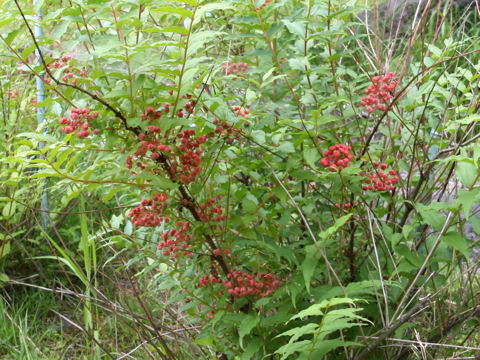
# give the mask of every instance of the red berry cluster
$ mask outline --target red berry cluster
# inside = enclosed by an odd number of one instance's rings
[[[201,277],[197,285],[199,288],[207,286],[210,284],[220,283],[222,282],[217,276],[213,275],[203,275],[205,276]]]
[[[63,75],[62,75],[61,79],[63,82],[67,82],[71,79],[72,84],[76,85],[78,77],[74,79],[75,75],[82,77],[86,77],[86,73],[85,70],[80,70],[73,68],[73,65],[69,65],[69,66],[62,70]],[[46,66],[51,69],[52,68],[56,69],[61,67],[63,65],[57,60],[56,60]],[[67,65],[73,57],[70,55],[62,55],[60,61]],[[45,76],[44,81],[47,85],[51,85],[51,80]]]
[[[132,219],[134,226],[154,227],[160,225],[163,221],[167,222],[170,218],[163,216],[163,212],[167,205],[166,203],[167,197],[164,193],[157,193],[149,200],[145,199],[141,201],[141,205],[135,208],[130,211],[129,215]]]
[[[197,211],[198,215],[203,222],[208,222],[213,220],[217,222],[221,222],[225,219],[225,215],[222,215],[223,212],[220,205],[215,203],[215,199],[211,198],[206,202],[200,204],[200,210]],[[217,195],[217,201],[220,201],[222,197]]]
[[[233,74],[237,74],[240,78],[244,76],[238,73],[245,72],[248,68],[248,64],[244,62],[238,62],[240,63],[233,62],[229,63],[229,62],[223,64],[224,73],[227,75]]]
[[[325,151],[324,156],[321,160],[321,164],[326,167],[328,167],[330,171],[335,172],[340,171],[347,167],[348,167],[349,163],[354,157],[350,154],[351,146],[342,144],[338,144],[329,147],[329,150]]]
[[[11,90],[11,89],[6,92],[6,95],[12,99],[16,98],[19,94],[19,92],[17,91]]]
[[[366,96],[362,98],[361,105],[366,106],[366,110],[369,112],[376,110],[386,111],[388,109],[387,102],[392,98],[392,94],[396,86],[396,81],[392,80],[395,75],[393,72],[390,72],[383,77],[377,76],[372,77],[372,84],[365,90]]]
[[[201,170],[199,166],[201,159],[202,152],[201,145],[207,141],[207,136],[205,135],[194,137],[195,133],[195,130],[187,129],[177,134],[177,138],[181,140],[181,144],[177,145],[177,149],[179,153],[178,160],[174,160],[171,165],[170,172],[171,170],[172,180],[179,178],[185,185],[187,185],[194,181]]]
[[[164,249],[162,254],[165,256],[172,256],[173,258],[177,258],[181,255],[191,255],[192,244],[188,244],[189,241],[193,239],[193,235],[186,234],[188,233],[190,223],[187,220],[184,224],[180,220],[176,224],[177,228],[173,228],[168,232],[162,233],[162,237],[163,241],[158,244],[158,249],[160,250]]]
[[[276,288],[279,286],[280,282],[278,279],[275,279],[273,273],[266,273],[259,272],[254,276],[240,270],[236,270],[227,275],[228,280],[224,280],[223,284],[228,293],[237,297],[243,297],[249,295],[255,295],[259,294],[260,297],[264,297],[273,294]]]
[[[335,203],[335,207],[340,209],[341,208],[347,210],[357,205],[357,202],[355,201],[353,201],[353,203],[348,202],[344,203],[343,204],[339,202]]]
[[[243,111],[240,106],[233,106],[233,109],[238,116],[243,116],[241,117],[247,118],[249,113],[249,109],[246,108],[245,107]]]
[[[206,275],[201,278],[198,283],[197,287],[204,287],[213,284],[221,283],[229,294],[236,297],[243,297],[249,295],[259,295],[260,297],[264,297],[273,294],[280,284],[280,280],[275,278],[272,272],[266,274],[262,272],[258,272],[255,276],[240,270],[237,270],[227,274],[227,280],[222,280],[216,275]],[[223,295],[223,291],[219,291],[219,295]]]
[[[203,155],[202,146],[209,138],[217,136],[225,136],[228,142],[232,142],[235,138],[239,139],[242,129],[237,129],[223,121],[216,119],[212,122],[217,126],[215,130],[200,136],[195,136],[196,132],[192,129],[188,129],[181,131],[174,135],[175,139],[171,139],[172,131],[163,134],[159,126],[153,125],[148,125],[148,131],[138,134],[138,141],[139,147],[133,155],[129,155],[126,160],[126,166],[131,170],[135,163],[140,169],[144,170],[149,165],[142,161],[133,162],[135,158],[139,159],[145,157],[155,160],[159,159],[167,161],[171,180],[175,181],[179,181],[187,185],[195,181],[200,171],[201,156]],[[149,106],[141,116],[142,120],[147,121],[151,123],[155,120],[159,119],[162,115],[169,112],[171,104],[165,103],[162,110]],[[189,100],[181,111],[177,116],[182,117],[184,111],[188,113],[193,113],[196,105],[195,101]],[[183,97],[191,100],[192,96],[187,94]],[[246,116],[248,109],[242,112],[242,116]],[[168,146],[164,143],[177,143]]]
[[[61,78],[61,79],[63,82],[67,82],[69,79],[74,77],[74,74],[67,69],[66,68],[65,73]],[[78,81],[75,79],[73,79],[72,82],[74,84]]]
[[[398,182],[399,178],[395,170],[391,169],[388,171],[383,171],[387,169],[387,164],[384,163],[380,164],[375,161],[373,164],[374,170],[369,173],[363,171],[359,174],[366,178],[362,189],[366,191],[380,191],[394,190],[395,186]]]
[[[160,133],[160,128],[152,125],[148,127],[148,132],[146,136],[145,133],[140,133],[138,136],[138,140],[140,141],[140,145],[139,149],[135,152],[134,156],[143,156],[150,152],[150,157],[155,160],[159,158],[161,153],[168,153],[172,151],[171,146],[167,145],[161,144],[157,138],[156,135]],[[131,169],[133,156],[129,156],[127,159],[127,167]]]
[[[241,135],[243,131],[242,129],[237,129],[232,126],[224,121],[220,121],[219,119],[213,119],[213,124],[217,126],[215,130],[215,133],[219,135],[224,135],[228,142],[230,143],[234,141],[236,138],[236,140],[240,140],[241,139]],[[215,134],[211,133],[211,136],[209,133],[209,137],[211,137]]]
[[[267,0],[258,8],[256,9],[259,10],[263,10],[263,8],[267,6],[272,0]]]
[[[218,248],[217,248],[212,251],[212,253],[217,256],[223,255],[222,254],[222,250]],[[226,255],[228,255],[230,253],[230,249],[227,248],[223,250],[223,254]]]
[[[59,123],[67,126],[61,127],[61,131],[67,134],[72,133],[78,129],[82,129],[76,134],[78,138],[82,139],[90,135],[89,125],[88,121],[93,120],[99,116],[98,112],[90,112],[90,109],[86,108],[82,109],[76,108],[72,108],[69,120],[67,117],[62,117],[59,119]],[[93,131],[94,135],[99,133],[99,129],[94,129]]]
[[[163,107],[163,113],[162,110],[156,110],[151,106],[147,107],[145,113],[142,113],[141,116],[142,121],[149,120],[147,121],[151,122],[160,118],[163,114],[164,113],[168,113],[169,111],[170,104],[166,103],[165,103]]]
[[[130,155],[127,157],[126,164],[127,168],[130,169],[132,168],[133,164],[133,157],[134,156]],[[140,161],[137,161],[136,166],[142,170],[144,170],[147,168],[148,164]],[[133,175],[137,175],[139,173],[135,171],[131,171],[131,172]]]
[[[192,100],[190,101],[188,101],[184,106],[185,111],[188,113],[193,113],[196,105],[196,101]],[[178,116],[178,113],[177,114]]]
[[[68,63],[72,58],[72,56],[70,55],[65,54],[61,56],[61,61],[65,63]]]

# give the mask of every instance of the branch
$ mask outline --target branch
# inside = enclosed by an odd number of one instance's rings
[[[385,340],[395,331],[403,324],[410,320],[414,315],[427,301],[431,299],[432,295],[429,295],[420,300],[405,314],[395,321],[389,326],[385,327],[380,334],[373,343],[369,344],[359,355],[354,358],[354,360],[359,360],[368,359],[371,353]]]
[[[100,103],[113,112],[117,118],[121,120],[126,129],[134,132],[138,134],[140,129],[136,127],[130,127],[127,122],[127,120],[123,114],[119,110],[115,108],[106,101],[95,94],[86,90],[79,86],[72,84],[62,82],[55,78],[48,67],[40,47],[37,41],[32,29],[28,23],[22,10],[17,0],[15,0],[15,3],[31,36],[44,68],[49,77],[58,85],[64,86],[71,87],[87,95],[94,100]]]

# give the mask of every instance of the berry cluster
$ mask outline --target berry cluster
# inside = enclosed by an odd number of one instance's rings
[[[201,170],[199,166],[201,159],[202,152],[201,145],[207,141],[207,136],[205,135],[194,137],[195,133],[195,130],[187,129],[177,134],[177,138],[181,140],[181,144],[176,146],[179,153],[178,160],[174,160],[171,165],[170,171],[172,176],[172,181],[178,178],[186,185],[187,185],[194,181]]]
[[[237,270],[227,274],[227,280],[221,280],[218,275],[203,276],[199,281],[197,286],[201,288],[209,285],[210,284],[214,284],[221,283],[229,294],[235,297],[244,297],[248,295],[259,295],[260,297],[264,297],[273,294],[280,284],[280,280],[275,278],[272,272],[266,274],[262,272],[258,272],[255,276],[247,273],[241,270]],[[223,291],[219,291],[219,295],[223,295]]]
[[[375,110],[386,111],[388,108],[387,102],[392,98],[392,94],[396,86],[396,81],[392,80],[395,75],[393,72],[390,72],[383,77],[377,76],[372,77],[372,83],[365,91],[367,96],[363,97],[361,102],[361,106],[366,106],[366,111],[371,112]]]
[[[249,109],[245,108],[243,109],[245,110],[241,110],[240,106],[233,106],[233,109],[237,115],[242,117],[247,118],[249,113]]]
[[[192,101],[188,101],[184,106],[186,112],[189,113],[193,113],[196,105],[196,101],[190,100]],[[178,113],[177,114],[178,116]]]
[[[212,251],[213,255],[219,256],[222,255],[222,250],[218,248],[217,248]],[[228,255],[230,253],[230,249],[227,248],[223,250],[223,254],[226,255]]]
[[[340,209],[341,208],[347,210],[357,205],[357,202],[355,201],[353,201],[353,203],[348,202],[344,203],[340,203],[340,202],[335,203],[335,207]]]
[[[68,63],[72,58],[72,56],[70,55],[65,54],[61,56],[61,61],[64,63]]]
[[[241,139],[241,135],[243,131],[242,129],[237,129],[232,126],[224,121],[220,121],[219,119],[213,119],[213,124],[217,126],[215,130],[215,133],[219,135],[224,135],[228,142],[231,143],[235,140],[239,140]],[[207,135],[210,137],[215,136],[213,135],[215,134],[211,133]]]
[[[90,109],[86,108],[82,109],[76,108],[72,108],[69,120],[67,117],[62,117],[59,119],[59,123],[67,126],[61,127],[61,131],[67,134],[72,133],[78,129],[82,129],[76,134],[78,138],[82,139],[90,135],[89,125],[88,121],[93,120],[98,117],[99,113],[97,112],[90,112]],[[96,129],[92,129],[94,134],[98,134],[100,130]]]
[[[236,62],[232,62],[230,63],[228,62],[223,64],[224,73],[227,75],[233,74],[237,74],[240,78],[244,76],[238,73],[245,72],[248,68],[248,64],[244,62],[234,63]]]
[[[380,191],[394,190],[395,186],[398,182],[399,178],[395,170],[391,169],[388,171],[383,171],[387,169],[387,164],[384,163],[380,164],[375,161],[373,164],[374,170],[369,173],[363,171],[359,174],[366,178],[362,189],[366,191]]]
[[[128,169],[131,169],[133,165],[133,156],[131,155],[129,155],[126,160],[126,165]],[[145,170],[148,165],[147,163],[144,163],[140,161],[137,161],[136,166],[142,170]],[[135,171],[130,172],[134,175],[135,175],[139,174]]]
[[[215,203],[214,199],[210,198],[207,202],[200,204],[200,210],[197,211],[198,215],[203,222],[208,222],[213,220],[217,222],[221,222],[225,219],[225,215],[222,215],[223,212],[220,205]],[[217,195],[217,201],[220,201],[222,197]]]
[[[61,78],[61,79],[63,82],[67,82],[69,79],[74,77],[74,74],[67,69],[66,68],[65,73]],[[78,79],[73,79],[72,82],[74,84],[76,84],[77,80]]]
[[[217,276],[213,275],[207,276],[209,275],[203,275],[205,276],[201,277],[197,285],[199,288],[207,286],[210,284],[221,283],[221,281]]]
[[[264,297],[273,294],[276,288],[279,286],[280,282],[278,279],[275,279],[273,273],[266,273],[259,272],[254,276],[240,270],[236,270],[227,275],[228,280],[224,280],[223,284],[228,293],[237,297],[243,297],[249,295],[255,295],[259,294],[260,297]]]
[[[326,167],[328,167],[330,171],[335,172],[340,171],[347,167],[348,167],[349,163],[354,157],[350,154],[351,146],[342,144],[338,144],[329,147],[329,150],[325,151],[324,156],[321,160],[321,164]]]
[[[156,110],[151,106],[147,107],[146,112],[141,114],[141,117],[142,121],[149,120],[147,121],[151,122],[158,119],[162,116],[164,112],[168,114],[170,105],[171,104],[165,103],[163,107],[163,113],[162,110]]]
[[[6,95],[12,99],[16,98],[19,94],[19,92],[17,91],[11,90],[11,89],[6,92]]]
[[[57,69],[62,67],[61,61],[64,65],[69,65],[61,71],[63,74],[61,78],[62,82],[67,82],[71,79],[72,84],[76,84],[78,78],[75,78],[75,75],[82,77],[86,77],[86,73],[85,70],[79,70],[72,67],[74,66],[69,64],[70,60],[71,62],[72,56],[71,55],[62,55],[60,61],[56,60],[51,63],[47,65],[49,69]],[[43,79],[47,85],[51,85],[51,80],[47,77]]]
[[[192,244],[188,244],[189,241],[193,239],[193,235],[186,234],[188,233],[190,223],[187,220],[184,224],[180,220],[176,224],[177,228],[173,228],[168,232],[162,233],[162,237],[163,241],[158,244],[158,249],[160,250],[164,249],[162,254],[165,256],[170,256],[170,255],[174,258],[178,258],[180,254],[185,255],[191,255]]]
[[[160,128],[152,125],[148,127],[148,137],[143,133],[138,134],[138,140],[140,141],[140,145],[139,149],[135,152],[135,156],[143,156],[150,152],[150,157],[155,160],[159,158],[161,153],[168,153],[172,151],[171,146],[162,144],[157,139],[155,135],[160,133]],[[127,167],[131,169],[132,163],[132,156],[127,157]]]
[[[145,199],[141,201],[141,205],[135,208],[130,211],[129,215],[132,219],[134,226],[154,227],[160,225],[163,221],[167,222],[170,218],[163,216],[163,212],[167,205],[166,203],[167,197],[164,193],[157,193],[149,200]]]

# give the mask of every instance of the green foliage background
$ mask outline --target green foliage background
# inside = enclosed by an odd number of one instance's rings
[[[3,287],[2,313],[7,324],[0,351],[7,358],[57,358],[67,357],[116,358],[132,353],[135,358],[190,359],[316,359],[423,358],[478,354],[478,259],[474,259],[480,226],[477,215],[479,152],[477,129],[479,98],[478,14],[471,10],[461,16],[439,4],[421,12],[413,29],[400,29],[393,37],[382,37],[382,29],[374,25],[367,29],[358,16],[364,9],[354,1],[321,0],[256,2],[224,1],[57,1],[32,3],[3,0],[0,14],[1,66],[1,224],[0,280]],[[177,132],[192,129],[199,136],[215,132],[219,121],[228,124],[230,136],[213,136],[203,145],[199,176],[188,186],[171,174],[174,155],[163,155],[158,159],[135,156],[146,168],[127,168],[127,158],[140,148],[138,135],[149,131],[141,116],[149,106],[160,110],[166,102],[172,109],[157,122],[165,143],[177,148]],[[224,280],[233,269],[248,273],[271,272],[281,283],[272,295],[236,297],[222,293],[222,284],[198,287],[200,277],[214,275]],[[387,111],[369,113],[359,105],[373,76],[393,71],[398,84]],[[157,249],[163,231],[170,231],[175,221],[190,221],[195,255],[174,260]],[[166,213],[172,220],[154,228],[134,226],[129,210],[160,191],[168,194]],[[72,108],[87,108],[100,114],[91,124],[100,134],[83,138],[61,132],[58,118],[69,115]],[[364,191],[362,171],[372,171],[375,160],[398,172],[400,180],[393,192]],[[353,160],[342,172],[331,172],[319,162],[331,145],[351,144]],[[200,222],[200,204],[215,197],[226,218],[223,222]],[[28,327],[21,318],[37,305],[24,300],[37,295],[51,312],[34,315],[40,326]],[[48,226],[41,226],[40,200],[45,189],[49,197]],[[46,100],[35,105],[35,78],[45,78]],[[249,64],[245,73],[229,74],[224,71],[232,62]],[[180,117],[177,112],[194,99],[196,112]],[[36,110],[46,107],[45,121],[37,127]],[[237,115],[233,106],[250,109],[248,120]],[[45,35],[33,41],[34,26],[42,26]],[[33,61],[34,50],[41,49],[41,65]],[[61,79],[67,67],[76,80]],[[229,255],[216,255],[214,249],[230,249]],[[45,340],[41,331],[52,331],[52,341]],[[65,54],[72,59],[67,63],[59,60]],[[41,22],[35,13],[43,8]],[[45,66],[60,61],[60,67]]]

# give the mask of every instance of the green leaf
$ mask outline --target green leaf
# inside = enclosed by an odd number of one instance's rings
[[[286,336],[291,336],[289,343],[291,343],[295,341],[303,335],[315,333],[319,327],[319,325],[315,323],[309,323],[309,324],[299,327],[294,328],[284,332],[276,336],[277,339],[277,337]]]
[[[480,187],[476,187],[471,190],[465,189],[459,189],[457,193],[457,198],[455,199],[453,204],[457,206],[461,206],[462,209],[465,214],[465,218],[468,219],[469,217],[471,208],[474,203],[477,202],[478,198],[480,194]]]
[[[335,221],[334,225],[323,231],[319,234],[319,238],[326,239],[338,231],[338,229],[342,227],[353,215],[353,213],[349,213],[349,214],[343,216],[339,218]]]
[[[2,250],[1,246],[2,246],[0,243],[0,257],[4,257],[8,255],[10,253],[11,247],[10,242],[7,241],[3,247],[3,253],[1,253]]]
[[[473,160],[469,159],[466,159],[457,161],[456,172],[456,177],[465,187],[469,188],[473,186],[478,176],[478,169]]]
[[[256,130],[252,131],[252,137],[257,143],[261,145],[265,144],[266,139],[265,138],[265,132],[261,130]]]
[[[20,137],[27,137],[27,138],[36,140],[42,142],[52,143],[56,143],[58,140],[54,137],[50,135],[46,134],[42,134],[30,132],[24,132],[17,135],[15,136]]]
[[[214,346],[214,339],[211,337],[199,337],[192,342],[197,345]]]
[[[319,160],[321,156],[316,148],[304,148],[304,151],[303,156],[305,161],[311,168],[315,169],[317,166],[315,163]]]
[[[188,35],[188,29],[184,28],[186,27],[176,26],[168,26],[170,27],[165,27],[161,29],[161,32],[172,32],[177,33],[183,35]]]
[[[255,358],[255,354],[260,350],[263,344],[262,338],[254,337],[248,341],[248,344],[243,354],[241,355],[240,360],[250,360]]]
[[[303,38],[305,37],[305,24],[298,22],[290,22],[289,20],[283,19],[282,21],[290,32],[295,35],[297,35]]]
[[[241,348],[243,348],[243,338],[250,333],[253,328],[259,324],[260,318],[256,315],[246,315],[240,324],[239,329],[239,336],[240,336],[239,340]]]
[[[258,204],[258,200],[253,194],[249,193],[248,192],[242,200],[242,205],[246,212],[247,211],[249,213],[253,213],[256,211]]]
[[[443,228],[446,220],[445,216],[439,212],[441,203],[430,204],[426,206],[422,204],[418,203],[415,206],[415,207],[422,217],[426,224],[431,225],[434,230],[439,231]]]
[[[347,298],[332,298],[334,299],[324,300],[317,304],[312,305],[306,309],[302,311],[291,317],[289,321],[291,321],[298,318],[302,319],[309,316],[317,316],[324,315],[324,312],[322,310],[336,305],[343,304],[354,304],[354,300]]]
[[[278,148],[276,149],[279,151],[285,153],[292,153],[296,152],[294,145],[290,142],[282,142]]]
[[[459,232],[455,231],[448,231],[443,237],[442,235],[441,241],[451,246],[456,250],[460,252],[467,258],[469,257],[467,242],[466,237],[465,239],[464,235]]]
[[[179,7],[167,6],[163,6],[151,10],[151,12],[160,12],[173,13],[181,15],[181,16],[186,17],[192,18],[193,14],[190,10]]]
[[[309,349],[312,342],[311,340],[304,340],[302,341],[293,343],[289,343],[285,345],[282,346],[275,351],[275,353],[280,354],[282,355],[282,358],[279,360],[283,360],[289,358],[287,357],[298,351],[306,351]]]
[[[4,273],[0,273],[0,282],[8,282],[9,280],[9,279],[8,275]]]
[[[359,345],[359,344],[354,342],[348,341],[344,341],[339,338],[337,339],[329,339],[316,342],[314,348],[316,350],[311,353],[311,359],[319,359],[321,358],[326,354],[335,349],[339,347],[344,347],[348,346]]]
[[[320,258],[320,253],[316,245],[310,245],[305,248],[306,257],[301,266],[306,288],[308,293],[310,293],[310,282],[315,270],[317,264]]]
[[[213,12],[221,10],[223,11],[235,9],[235,6],[227,2],[214,2],[199,6],[195,14],[195,19],[194,24],[200,21],[201,17],[206,16],[211,16]]]

